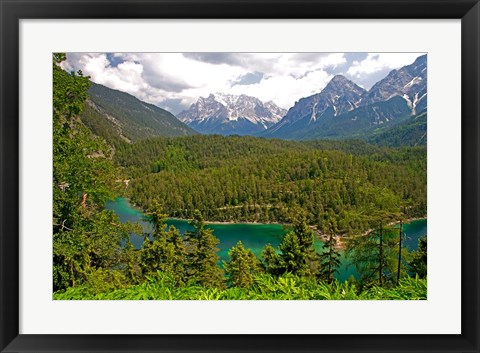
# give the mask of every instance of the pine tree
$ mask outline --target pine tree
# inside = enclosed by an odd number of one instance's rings
[[[218,266],[219,256],[217,256],[219,240],[213,235],[213,231],[207,228],[201,212],[195,209],[193,219],[190,223],[194,228],[194,230],[186,233],[185,236],[188,244],[187,251],[187,272],[188,280],[202,285],[208,287],[223,287],[223,272]]]
[[[413,252],[413,259],[409,264],[410,268],[414,275],[418,275],[419,278],[427,278],[427,237],[426,235],[419,238],[418,243],[418,250]]]
[[[282,273],[288,272],[293,274],[302,276],[306,275],[310,273],[306,259],[307,255],[302,249],[300,242],[297,235],[293,232],[288,232],[285,236],[279,246],[280,254],[279,268],[281,269]]]
[[[293,232],[297,239],[300,251],[302,255],[298,258],[299,264],[299,268],[304,268],[298,273],[307,276],[313,276],[318,270],[319,265],[318,256],[313,245],[314,243],[314,232],[308,224],[307,221],[306,213],[302,208],[298,208],[294,211],[293,222]]]
[[[231,248],[228,254],[230,258],[229,262],[224,262],[225,271],[232,285],[233,286],[246,288],[250,288],[254,281],[254,275],[259,272],[258,260],[250,249],[245,249],[242,242],[238,241],[237,245]]]
[[[153,228],[152,234],[145,235],[143,246],[141,250],[140,262],[140,266],[144,275],[156,276],[157,272],[161,272],[169,275],[176,280],[178,284],[184,283],[185,277],[185,272],[184,265],[186,252],[184,243],[177,229],[173,226],[166,232],[166,215],[162,212],[162,208],[157,201],[154,201],[148,215]]]
[[[351,259],[361,277],[361,283],[368,285],[376,283],[381,286],[392,283],[392,281],[397,269],[397,259],[398,255],[396,249],[398,244],[396,240],[397,236],[397,232],[393,229],[384,227],[381,223],[377,228],[365,235],[353,237],[348,239],[347,254]]]
[[[335,273],[337,272],[340,265],[340,254],[337,248],[336,236],[339,232],[337,223],[333,213],[333,211],[330,211],[324,223],[324,228],[326,233],[328,237],[323,246],[323,251],[320,257],[320,265],[319,278],[324,281],[328,283],[332,283],[335,277]]]
[[[314,240],[314,233],[309,226],[307,222],[306,212],[301,209],[297,209],[293,218],[293,231],[297,237],[299,242],[299,245],[302,251],[306,254],[310,254],[314,252],[313,244]]]
[[[281,272],[279,267],[280,265],[280,257],[277,253],[275,249],[271,244],[267,244],[264,248],[262,252],[261,257],[262,261],[261,262],[263,270],[268,273],[274,275],[280,275]]]

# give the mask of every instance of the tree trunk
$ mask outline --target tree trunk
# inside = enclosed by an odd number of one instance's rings
[[[82,196],[81,206],[84,208],[86,207],[86,203],[88,194],[87,193],[83,193]]]
[[[383,283],[382,275],[383,271],[383,230],[381,225],[380,228],[380,234],[379,253],[380,253],[379,260],[379,283],[381,287]]]
[[[401,220],[400,222],[399,241],[399,252],[398,259],[397,278],[397,286],[399,283],[401,266],[402,245],[402,228],[403,224]]]

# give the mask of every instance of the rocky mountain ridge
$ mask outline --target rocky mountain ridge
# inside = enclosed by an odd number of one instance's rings
[[[335,76],[321,92],[308,97],[302,98],[289,110],[282,120],[261,134],[260,136],[293,139],[331,138],[360,136],[384,124],[393,124],[409,117],[425,113],[427,106],[427,55],[422,55],[416,59],[414,63],[392,71],[383,79],[377,82],[368,92],[343,76],[339,75]]]
[[[265,130],[279,121],[285,115],[286,111],[271,101],[264,103],[257,98],[245,95],[235,95],[217,93],[211,94],[207,97],[200,97],[197,102],[191,105],[189,109],[183,111],[177,115],[178,119],[197,131],[203,133],[228,135],[232,134],[247,135],[257,133]]]

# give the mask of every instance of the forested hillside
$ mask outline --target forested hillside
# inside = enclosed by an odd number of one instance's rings
[[[179,136],[196,134],[196,132],[180,121],[173,115],[167,111],[156,106],[141,101],[129,94],[97,84],[92,83],[88,90],[88,98],[85,107],[81,113],[82,120],[95,134],[104,138],[110,143],[118,144],[120,142],[130,142],[157,136]]]
[[[427,145],[427,113],[424,113],[417,116],[412,117],[392,127],[388,127],[380,128],[372,132],[368,139],[369,142],[375,144],[383,146],[399,147],[404,146],[416,146]]]
[[[116,159],[124,168],[125,177],[132,180],[126,192],[132,201],[144,209],[148,208],[155,199],[160,200],[164,210],[170,217],[191,218],[195,209],[199,209],[208,221],[288,222],[292,207],[299,206],[306,211],[308,223],[322,230],[326,211],[334,211],[342,234],[352,234],[369,229],[378,222],[377,215],[382,212],[386,221],[395,219],[402,208],[408,217],[422,217],[426,215],[426,147],[393,149],[375,147],[359,142],[299,142],[235,136],[227,137],[211,135],[147,140],[117,149]]]

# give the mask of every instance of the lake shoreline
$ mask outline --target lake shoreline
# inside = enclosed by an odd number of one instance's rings
[[[254,222],[242,221],[238,222],[234,221],[213,221],[205,220],[205,224],[224,225],[231,225],[235,224],[242,225],[242,224],[249,225],[285,225],[289,225],[288,223],[272,222]],[[126,197],[118,197],[117,199],[121,198],[127,201],[131,208],[135,209],[139,212],[145,215],[148,214],[148,211],[143,209],[142,207],[136,204]],[[167,219],[179,221],[191,221],[194,219],[168,216],[167,214]]]
[[[287,228],[292,226],[292,223],[269,222],[252,222],[242,221],[238,222],[232,221],[211,221],[205,220],[206,225],[278,225],[283,227],[281,228]],[[337,244],[336,248],[340,250],[346,250],[347,240],[356,237],[366,236],[367,235],[374,231],[374,229],[370,229],[361,234],[354,235],[338,234],[334,235]],[[328,241],[329,235],[318,230],[316,225],[309,225],[310,229],[315,233],[317,239],[323,242]],[[144,214],[148,211],[145,211],[139,206],[130,201],[128,198],[122,197],[133,208]],[[410,223],[416,221],[423,220],[427,220],[427,217],[415,217],[404,220],[403,223]],[[177,221],[184,221],[189,222],[194,219],[183,218],[179,217],[170,217],[170,216],[166,219]],[[388,227],[396,225],[400,223],[400,221],[395,221],[385,225]]]
[[[231,221],[211,221],[205,220],[206,225],[207,224],[220,225],[269,225],[284,225],[288,226],[289,224],[288,223],[270,222],[249,222],[243,221],[239,222]],[[183,221],[192,221],[192,219],[183,218],[177,217],[168,217],[168,219]]]
[[[218,254],[221,261],[228,261],[229,257],[228,253],[232,247],[236,245],[240,239],[245,247],[251,249],[254,253],[256,257],[260,258],[265,245],[270,244],[275,248],[279,246],[285,234],[288,232],[289,224],[248,222],[237,223],[231,222],[208,222],[208,227],[214,230],[214,234],[219,240],[218,248],[219,248]],[[152,231],[152,226],[140,208],[130,203],[124,198],[119,198],[108,202],[107,209],[114,211],[120,218],[121,222],[139,223],[144,227],[143,230],[148,233]],[[167,225],[176,227],[182,235],[183,233],[194,229],[188,224],[189,220],[177,217],[167,218]],[[426,234],[426,221],[413,228],[422,228],[422,234],[414,235],[420,232],[416,230],[408,230],[409,224],[405,224],[405,230],[414,241],[410,240],[410,249],[416,249],[418,245],[418,236]],[[315,226],[310,226],[314,233],[316,252],[320,253],[324,250],[322,246],[327,236],[322,234]],[[337,277],[343,281],[347,279],[353,272],[352,267],[345,266],[349,261],[344,259],[343,264]],[[136,249],[141,249],[143,245],[143,232],[140,234],[131,234],[130,240]],[[337,242],[337,246],[343,255],[346,248],[346,241],[347,237],[343,235],[336,236]],[[406,240],[404,245],[408,247],[409,240]]]

